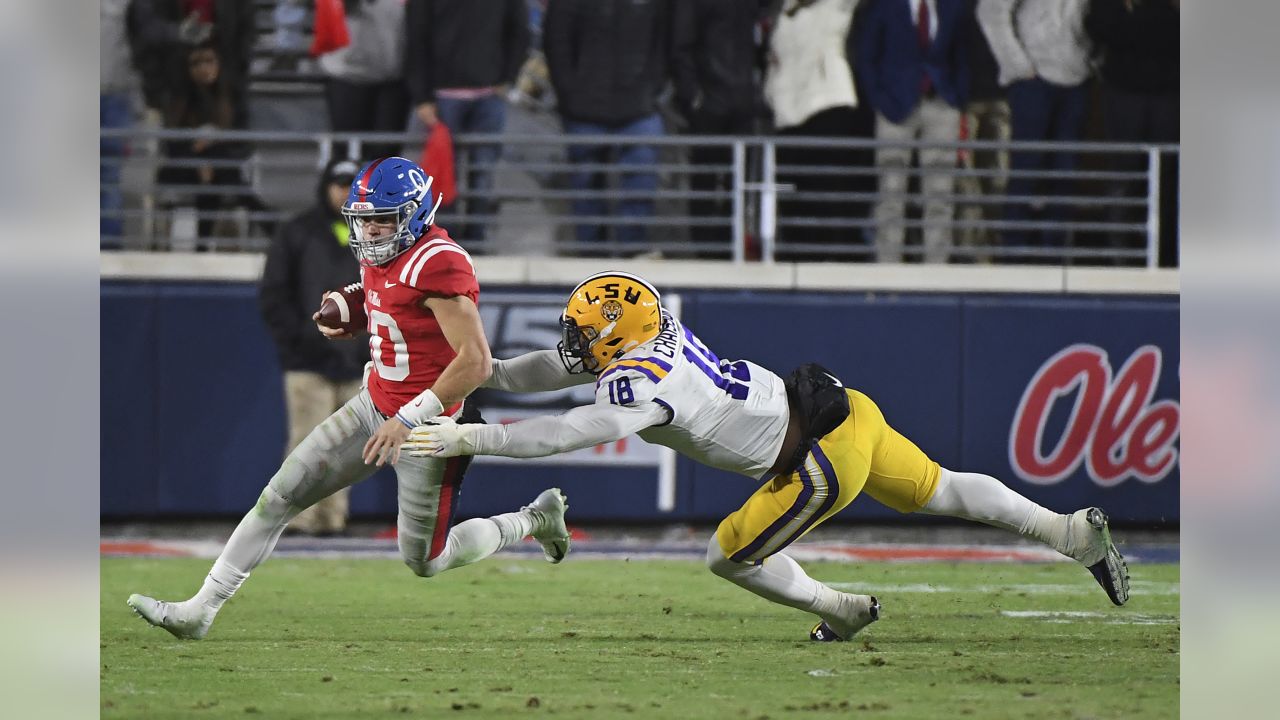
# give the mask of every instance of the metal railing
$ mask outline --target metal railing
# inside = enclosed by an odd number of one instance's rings
[[[459,200],[438,215],[438,222],[473,251],[519,255],[699,257],[749,261],[877,260],[889,229],[900,228],[906,260],[926,258],[926,239],[944,237],[943,256],[953,262],[1038,262],[1156,266],[1162,234],[1177,231],[1163,226],[1162,204],[1177,187],[1166,187],[1179,150],[1176,145],[1093,143],[1020,143],[989,141],[890,143],[864,139],[710,136],[631,137],[511,134],[454,136]],[[199,131],[140,129],[101,131],[105,141],[130,148],[124,155],[103,153],[103,248],[263,250],[277,224],[316,200],[317,171],[336,152],[359,159],[371,144],[396,148],[415,160],[421,153],[421,135],[226,131],[211,136]],[[875,155],[894,149],[952,151],[989,160],[924,169],[904,167],[900,191],[884,193]],[[235,148],[216,160],[166,157],[166,144],[203,138]],[[1040,155],[1036,170],[1024,167]]]

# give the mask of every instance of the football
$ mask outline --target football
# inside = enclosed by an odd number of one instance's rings
[[[367,325],[367,318],[364,307],[364,290],[362,284],[354,283],[337,290],[328,292],[323,295],[317,322],[325,327],[342,330],[354,334],[364,331]]]

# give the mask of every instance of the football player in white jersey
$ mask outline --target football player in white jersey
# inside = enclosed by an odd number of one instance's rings
[[[559,347],[494,362],[494,372],[484,386],[515,392],[544,391],[595,382],[596,402],[556,416],[539,417],[504,425],[462,425],[442,417],[414,429],[402,449],[411,456],[497,455],[511,457],[540,457],[609,442],[637,433],[644,441],[669,447],[700,462],[764,481],[741,508],[722,521],[708,546],[707,564],[714,573],[771,601],[813,613],[820,619],[809,635],[816,641],[846,640],[880,616],[876,597],[839,592],[809,577],[784,549],[850,503],[862,491],[900,511],[961,517],[1004,528],[1042,542],[1085,565],[1117,606],[1128,598],[1128,568],[1111,539],[1105,513],[1094,507],[1063,515],[1041,507],[987,475],[951,471],[941,467],[888,424],[872,400],[816,365],[803,365],[786,380],[749,360],[721,360],[676,318],[663,310],[658,291],[644,279],[622,272],[604,272],[588,278],[574,288],[561,319],[563,339]]]

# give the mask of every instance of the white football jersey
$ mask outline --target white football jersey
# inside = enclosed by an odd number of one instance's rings
[[[666,446],[704,464],[758,478],[766,476],[776,459],[785,437],[789,414],[785,385],[777,374],[746,360],[722,360],[676,318],[663,310],[663,328],[657,337],[612,362],[596,380],[596,403],[635,407],[654,402],[666,410],[669,421],[642,430],[637,434],[647,442]]]

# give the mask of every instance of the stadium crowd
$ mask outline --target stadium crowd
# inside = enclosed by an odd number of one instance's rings
[[[601,239],[644,240],[659,184],[659,149],[634,139],[666,134],[846,138],[878,141],[857,147],[779,146],[780,181],[801,195],[780,202],[779,215],[820,220],[788,229],[788,240],[815,245],[866,243],[878,261],[986,261],[993,247],[1060,248],[1072,244],[1062,225],[1088,211],[1091,218],[1112,223],[1144,223],[1145,180],[1108,179],[1103,195],[1136,200],[1093,211],[1069,200],[1077,182],[1053,174],[1078,168],[1142,173],[1148,167],[1146,154],[958,148],[944,144],[965,140],[1178,143],[1179,0],[430,0],[102,0],[101,127],[157,126],[209,130],[195,141],[167,142],[158,181],[192,190],[197,210],[263,209],[242,169],[249,147],[220,139],[218,130],[249,127],[249,101],[254,73],[320,78],[331,131],[428,132],[439,123],[455,134],[501,134],[513,100],[527,108],[555,109],[564,135],[625,138],[620,144],[567,144],[576,239],[584,252]],[[690,174],[688,213],[695,217],[725,217],[728,155],[727,146],[710,143],[691,147],[685,162],[709,169]],[[459,196],[472,218],[492,217],[499,209],[490,195],[500,145],[468,146],[470,175],[458,179]],[[1161,166],[1160,265],[1177,265],[1177,156]],[[102,208],[118,211],[121,140],[102,139]],[[725,226],[695,225],[689,233],[699,247],[729,240]],[[105,247],[122,234],[122,220],[108,212],[101,219]],[[1114,232],[1096,240],[1117,247],[1143,246],[1143,238]],[[364,144],[365,157],[401,152],[397,145]],[[587,191],[608,188],[619,190],[613,205]],[[606,226],[592,220],[608,214],[637,222]],[[269,63],[254,70],[262,46],[271,49]],[[214,234],[213,219],[200,220],[199,236]],[[484,238],[480,224],[459,236]],[[940,143],[912,148],[902,142]]]

